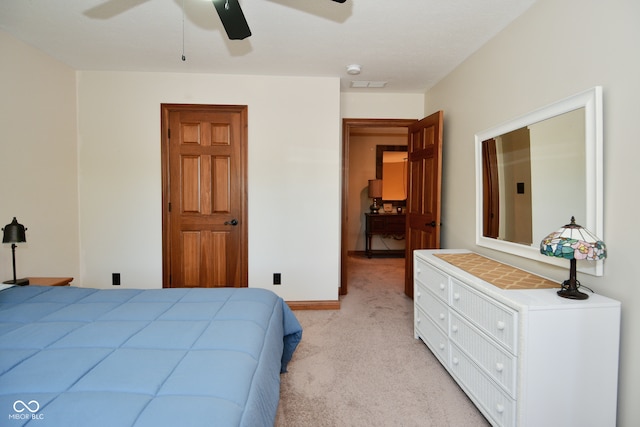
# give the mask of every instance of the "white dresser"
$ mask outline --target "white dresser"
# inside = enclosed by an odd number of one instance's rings
[[[613,427],[616,423],[620,314],[620,302],[589,292],[589,299],[581,301],[565,299],[556,295],[557,289],[501,289],[438,257],[443,254],[464,254],[470,252],[461,250],[420,250],[414,252],[414,337],[421,338],[493,426],[566,427]]]

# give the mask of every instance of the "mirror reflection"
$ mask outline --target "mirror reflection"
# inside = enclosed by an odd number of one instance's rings
[[[585,143],[585,109],[581,108],[482,141],[483,193],[483,236],[526,245],[537,245],[544,236],[557,225],[559,218],[586,218],[586,201],[584,187],[586,176]]]
[[[376,178],[382,180],[382,202],[393,202],[393,206],[403,206],[405,203],[397,203],[406,201],[407,195],[407,145],[376,145]]]
[[[393,152],[383,151],[382,180],[382,196],[383,200],[406,200],[407,180],[407,151]]]

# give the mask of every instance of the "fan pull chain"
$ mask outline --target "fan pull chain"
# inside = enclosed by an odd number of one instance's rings
[[[182,2],[182,58],[181,56],[182,61],[186,61],[185,50],[185,15],[184,0]]]

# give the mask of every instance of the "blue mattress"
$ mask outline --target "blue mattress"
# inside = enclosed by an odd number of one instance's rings
[[[283,300],[270,291],[252,288],[128,290],[100,290],[83,288],[24,286],[0,290],[0,424],[4,426],[103,426],[113,427],[136,426],[273,426],[279,399],[280,373],[284,372],[302,335],[300,324]]]

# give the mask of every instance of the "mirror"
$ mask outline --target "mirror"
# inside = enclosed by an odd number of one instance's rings
[[[403,206],[406,200],[407,186],[407,145],[376,145],[376,179],[382,179],[382,201],[391,203],[395,206]]]
[[[567,262],[539,254],[539,243],[549,233],[568,223],[571,217],[604,240],[603,234],[602,121],[602,88],[596,87],[477,134],[475,138],[476,160],[476,243],[481,246],[560,266],[567,267]],[[603,262],[578,261],[578,269],[582,272],[598,276],[603,275]]]

